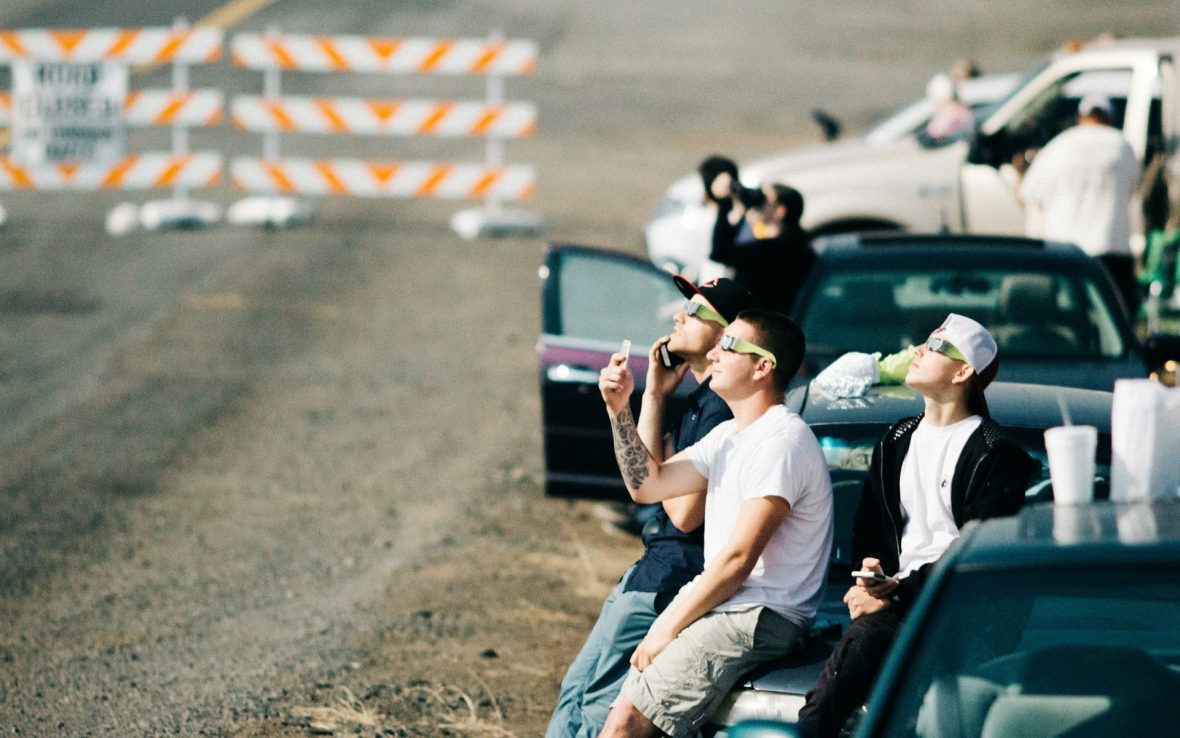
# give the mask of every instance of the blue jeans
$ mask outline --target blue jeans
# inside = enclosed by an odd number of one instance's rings
[[[661,597],[666,604],[670,596],[646,592],[624,592],[623,587],[635,567],[631,567],[605,601],[600,614],[585,643],[562,680],[558,702],[547,729],[546,738],[595,738],[601,731],[612,703],[617,696],[630,667],[630,657],[656,618],[656,598]]]

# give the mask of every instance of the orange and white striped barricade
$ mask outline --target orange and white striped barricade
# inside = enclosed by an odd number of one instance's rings
[[[219,152],[189,152],[188,129],[219,124],[224,116],[224,94],[216,88],[189,89],[188,66],[215,62],[220,58],[225,34],[216,28],[190,28],[181,20],[171,27],[147,28],[43,29],[0,30],[0,64],[37,63],[41,69],[54,65],[115,65],[137,69],[169,64],[172,70],[172,88],[126,90],[119,113],[120,123],[128,127],[170,126],[171,150],[129,153],[110,159],[89,161],[69,160],[32,161],[18,156],[0,159],[0,190],[82,191],[100,189],[172,189],[168,200],[118,206],[106,218],[111,232],[125,232],[138,225],[150,228],[203,225],[221,220],[220,206],[190,199],[189,190],[217,186],[222,176],[223,158]],[[11,94],[0,94],[0,126],[14,127],[21,115]]]
[[[348,159],[319,160],[291,158],[270,162],[252,158],[238,158],[233,161],[231,171],[235,186],[247,191],[274,195],[301,194],[317,196],[342,195],[376,198],[498,199],[502,201],[526,199],[532,195],[536,175],[530,165],[518,165],[490,168],[482,164],[443,164],[419,161],[377,162]]]
[[[502,203],[530,198],[535,188],[535,170],[530,166],[504,164],[504,141],[530,136],[536,131],[537,109],[531,102],[504,102],[504,78],[534,73],[538,50],[531,40],[388,38],[283,34],[270,31],[260,34],[236,34],[231,41],[231,56],[235,65],[264,71],[264,94],[234,96],[230,114],[237,128],[263,134],[262,157],[236,157],[231,164],[231,178],[236,188],[263,197],[246,199],[227,213],[231,222],[262,222],[277,226],[272,198],[343,196],[410,199],[423,198],[483,200],[484,206],[475,216],[455,214],[467,227],[459,232],[470,238],[481,233],[540,229],[538,216],[508,213]],[[483,76],[488,80],[485,100],[374,99],[354,97],[281,96],[281,73],[294,72]],[[375,162],[336,158],[325,159],[281,158],[279,137],[291,134],[323,134],[394,137],[483,138],[486,152],[482,163],[405,161]]]

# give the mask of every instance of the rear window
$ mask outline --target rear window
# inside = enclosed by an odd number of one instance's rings
[[[1095,283],[1083,275],[1064,275],[1030,271],[990,270],[910,270],[840,271],[823,276],[802,316],[802,326],[813,349],[827,353],[850,351],[896,351],[924,340],[950,311],[967,315],[988,326],[1006,358],[1118,358],[1127,351],[1115,314],[1116,306],[1106,301]]]

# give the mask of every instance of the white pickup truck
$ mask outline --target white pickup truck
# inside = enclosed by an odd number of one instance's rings
[[[740,166],[742,181],[751,187],[770,180],[790,184],[805,196],[803,226],[818,235],[861,230],[902,229],[906,230],[1020,234],[1024,229],[1024,212],[1014,192],[1020,174],[1012,162],[1031,149],[1037,149],[1074,122],[1079,99],[1089,93],[1102,93],[1112,100],[1116,120],[1142,163],[1149,162],[1157,152],[1175,153],[1180,122],[1180,83],[1175,59],[1180,51],[1180,37],[1159,39],[1124,39],[1094,42],[1071,51],[1058,52],[1016,84],[1007,96],[982,109],[974,135],[939,146],[925,139],[917,132],[885,142],[867,138],[793,150]],[[649,255],[657,264],[705,277],[712,215],[702,203],[700,182],[692,175],[674,184],[646,232]]]

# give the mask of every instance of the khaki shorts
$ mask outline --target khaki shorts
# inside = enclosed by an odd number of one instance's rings
[[[804,630],[773,611],[761,606],[737,612],[710,612],[689,626],[661,652],[647,669],[641,673],[632,667],[620,693],[660,729],[672,737],[690,735],[701,727],[721,699],[741,677],[757,665],[788,654],[801,647]]]

